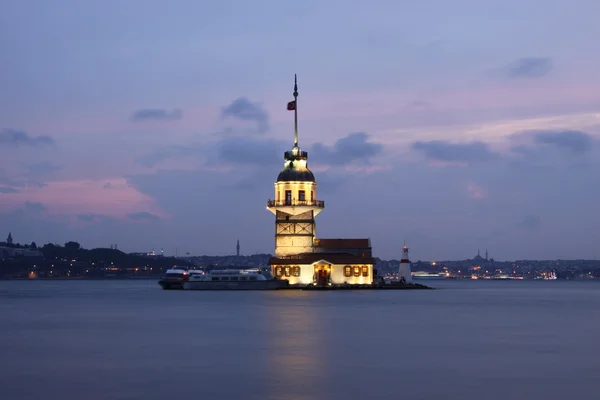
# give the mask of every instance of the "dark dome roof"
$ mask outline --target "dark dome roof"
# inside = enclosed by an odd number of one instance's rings
[[[294,168],[284,168],[279,174],[277,180],[278,182],[301,181],[315,182],[315,178],[312,172],[308,168],[304,169],[298,170]]]

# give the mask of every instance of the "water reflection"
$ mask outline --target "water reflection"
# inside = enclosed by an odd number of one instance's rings
[[[269,379],[269,398],[297,400],[304,399],[315,399],[324,398],[326,366],[327,341],[325,335],[329,330],[324,326],[326,322],[319,310],[309,306],[310,299],[306,292],[289,291],[277,293],[273,300],[273,306],[268,308],[267,322],[271,328],[271,347],[268,352],[265,362],[265,366]]]

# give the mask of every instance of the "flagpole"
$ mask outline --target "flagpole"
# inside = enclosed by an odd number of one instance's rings
[[[298,116],[297,112],[298,106],[297,99],[298,95],[297,78],[296,73],[295,76],[295,80],[294,91],[293,95],[295,100],[294,101],[295,121],[295,129],[294,146],[298,148]]]

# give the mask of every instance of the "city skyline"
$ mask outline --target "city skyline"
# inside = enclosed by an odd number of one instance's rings
[[[309,164],[318,184],[319,196],[327,205],[317,224],[317,237],[371,237],[374,257],[399,260],[405,239],[413,260],[471,259],[476,248],[489,249],[491,259],[595,259],[600,219],[596,206],[600,201],[600,76],[600,55],[592,51],[600,30],[594,19],[596,1],[580,1],[577,8],[566,8],[560,1],[458,1],[451,3],[432,0],[423,5],[357,1],[350,5],[336,1],[289,4],[266,0],[225,5],[219,2],[173,1],[168,9],[159,1],[104,2],[92,5],[69,0],[59,0],[33,8],[13,0],[0,5],[0,33],[12,40],[0,41],[0,50],[6,57],[0,81],[0,239],[11,231],[16,243],[63,243],[74,239],[87,249],[116,243],[127,252],[165,248],[165,253],[223,255],[232,253],[238,237],[245,254],[274,252],[272,215],[264,209],[283,164],[283,153],[293,145],[294,121],[285,104],[292,100],[293,74],[298,73],[299,145],[309,153]]]

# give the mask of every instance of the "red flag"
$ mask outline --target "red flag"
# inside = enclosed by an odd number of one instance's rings
[[[287,110],[295,110],[296,108],[296,102],[295,100],[290,102],[287,105]]]

